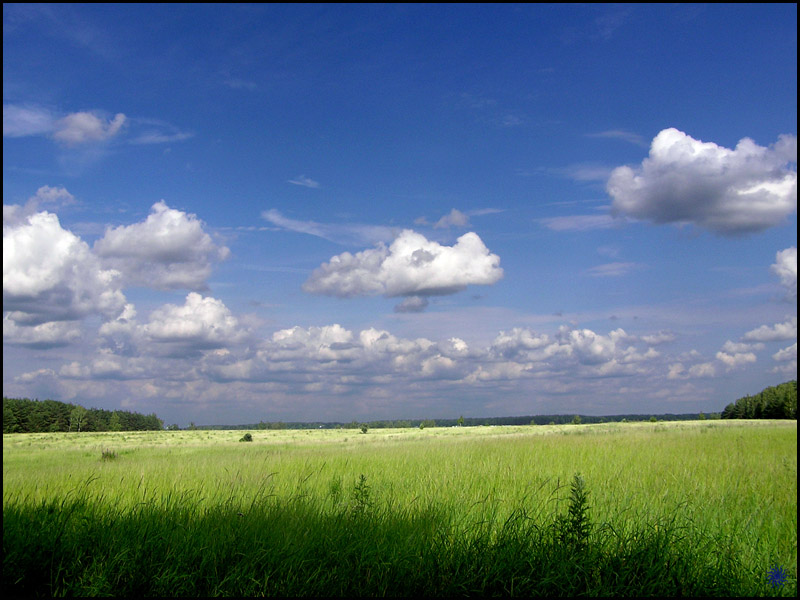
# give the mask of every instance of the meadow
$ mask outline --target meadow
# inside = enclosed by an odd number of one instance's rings
[[[797,454],[796,421],[709,421],[576,425],[347,430],[251,430],[252,442],[240,442],[246,431],[184,431],[97,433],[4,434],[3,439],[3,589],[17,596],[417,596],[421,595],[592,596],[797,596]]]

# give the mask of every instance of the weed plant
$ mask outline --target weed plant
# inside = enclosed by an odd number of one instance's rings
[[[438,429],[378,431],[343,442],[344,434],[285,434],[238,445],[240,432],[210,438],[185,436],[178,445],[168,432],[127,445],[100,435],[89,445],[84,437],[33,439],[4,437],[3,589],[14,596],[437,596],[441,595],[564,596],[796,595],[796,426],[751,424],[672,427],[664,423],[597,428],[589,426],[538,427],[452,433]],[[773,588],[767,574],[776,564],[785,570],[786,580]],[[95,449],[114,446],[117,459],[98,461]]]

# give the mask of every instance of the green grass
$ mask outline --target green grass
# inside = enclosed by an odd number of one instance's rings
[[[16,595],[304,596],[445,595],[796,595],[797,455],[795,422],[701,422],[383,430],[251,431],[253,443],[240,444],[244,431],[222,431],[5,435],[3,459],[4,589]],[[769,586],[766,572],[777,565],[786,570],[789,579],[779,589]]]

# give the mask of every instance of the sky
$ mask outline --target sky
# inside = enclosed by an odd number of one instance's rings
[[[424,4],[380,5],[3,4],[3,394],[159,415],[167,424],[241,424],[262,421],[336,421],[574,414],[593,415],[718,412],[735,399],[797,377],[797,5],[793,4],[673,5]]]

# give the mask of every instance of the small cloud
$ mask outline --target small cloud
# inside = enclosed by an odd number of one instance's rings
[[[316,181],[303,175],[300,175],[288,181],[289,183],[300,186],[316,189],[320,187],[320,184]]]
[[[87,112],[79,112],[70,114],[56,122],[53,138],[58,141],[68,146],[75,146],[88,143],[105,141],[117,135],[125,123],[127,117],[121,113],[116,114],[113,119],[107,122],[94,114]]]
[[[630,132],[622,130],[609,130],[601,132],[586,135],[586,137],[595,138],[616,139],[646,148],[648,145],[647,141],[640,135]]]
[[[128,121],[131,125],[142,130],[129,143],[142,145],[155,144],[160,144],[177,142],[192,138],[195,133],[181,131],[172,125],[163,121],[152,119],[146,119],[139,118]]]
[[[593,277],[617,277],[625,275],[634,270],[643,268],[639,263],[627,262],[613,262],[593,267],[588,270],[588,274]]]
[[[608,214],[602,215],[579,215],[538,219],[538,222],[547,228],[553,231],[585,231],[611,228],[617,225],[618,221]]]
[[[786,299],[792,301],[796,301],[797,297],[797,251],[796,247],[791,247],[781,251],[776,254],[776,261],[771,267],[772,272],[776,274],[781,279],[781,284],[786,290]]]
[[[440,218],[434,225],[434,229],[443,228],[448,228],[452,226],[459,227],[469,227],[469,217],[464,213],[454,208],[449,213]]]
[[[404,300],[394,307],[394,311],[398,313],[414,313],[423,312],[427,307],[429,303],[427,298],[419,296],[411,296],[404,299]]]
[[[253,91],[258,88],[257,84],[251,81],[245,80],[238,78],[229,78],[223,81],[224,85],[232,89],[241,90]]]

